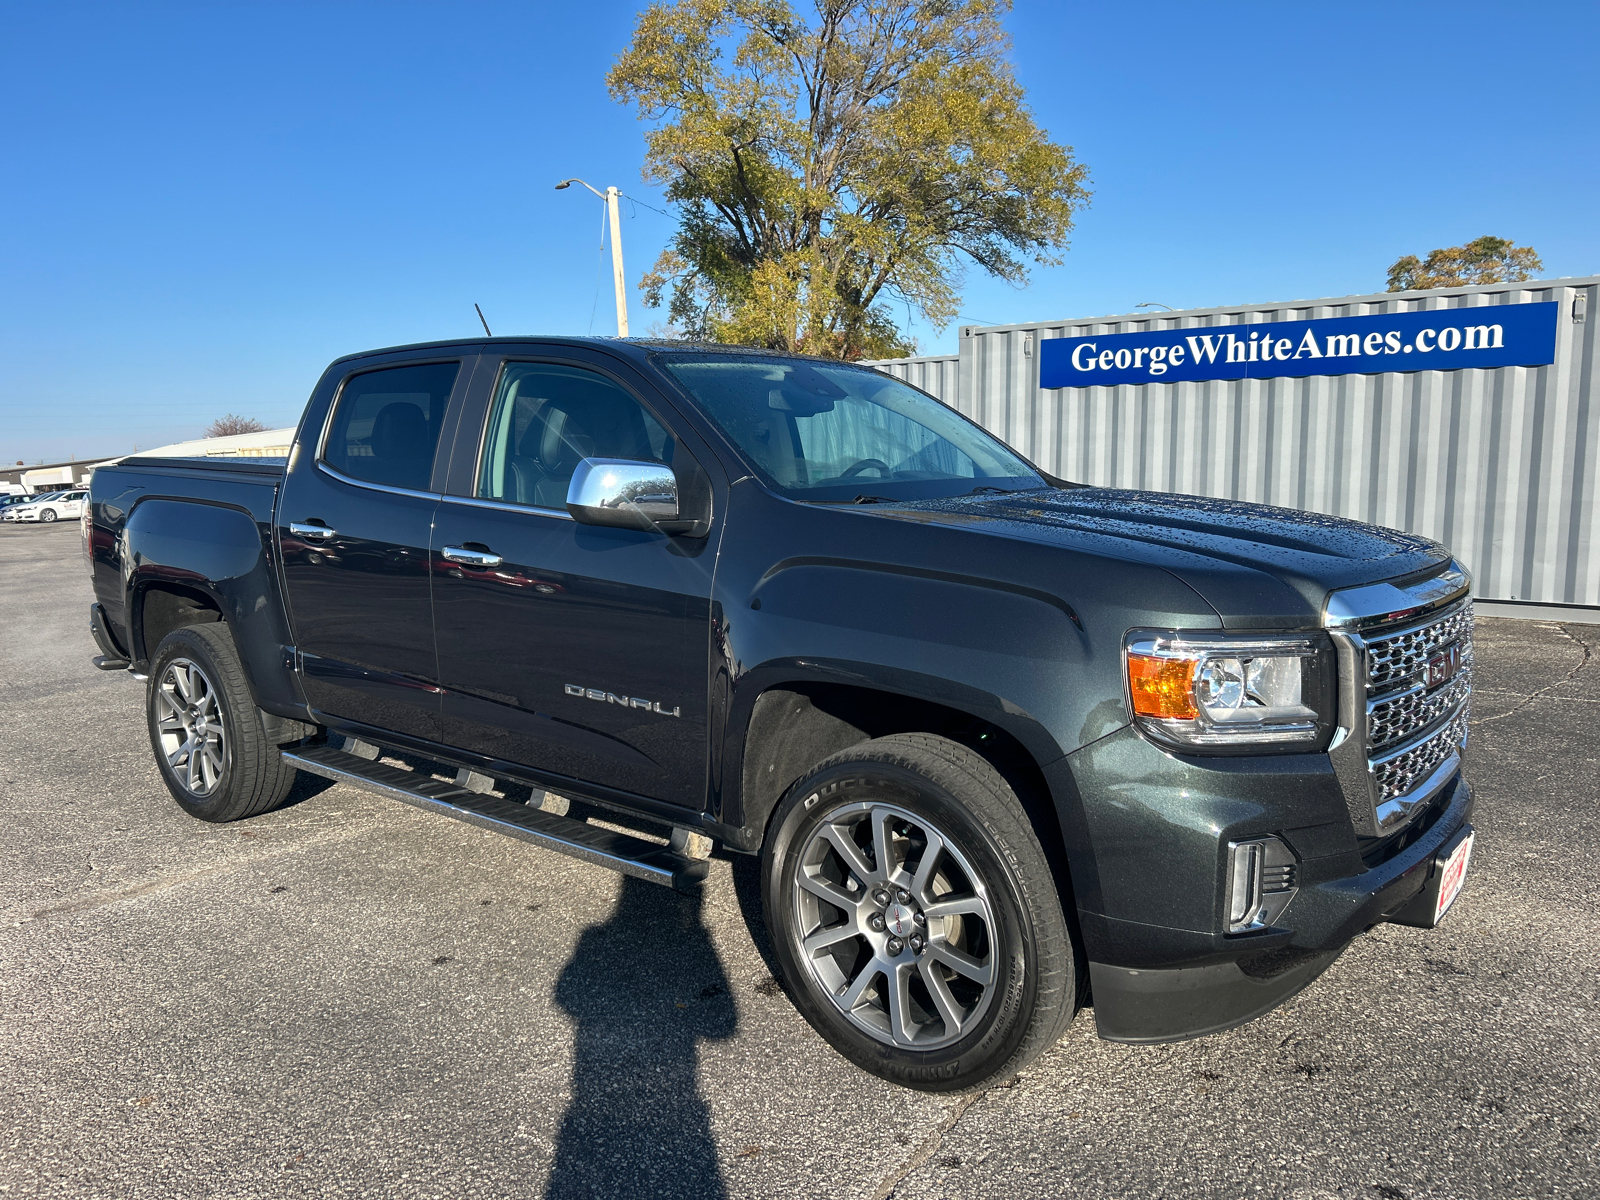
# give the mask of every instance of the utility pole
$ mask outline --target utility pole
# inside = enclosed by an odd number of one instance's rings
[[[626,297],[626,288],[618,202],[621,193],[618,188],[611,186],[603,193],[582,179],[573,178],[565,180],[555,185],[556,190],[566,189],[574,182],[580,183],[607,204],[611,245],[618,337],[629,337]]]
[[[618,337],[629,337],[629,328],[626,304],[626,291],[618,200],[620,194],[618,188],[608,187],[606,197],[609,215],[618,333]]]

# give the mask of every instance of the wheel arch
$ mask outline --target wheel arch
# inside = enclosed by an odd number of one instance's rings
[[[226,622],[220,599],[212,591],[193,585],[146,579],[134,589],[131,606],[134,652],[139,660],[148,663],[164,638],[176,629],[188,626]]]
[[[736,848],[756,851],[766,842],[774,812],[792,786],[820,761],[851,746],[891,734],[918,732],[945,737],[971,749],[995,767],[1015,793],[1052,866],[1061,896],[1075,910],[1073,831],[1079,827],[1078,799],[1059,767],[1062,754],[1053,739],[1025,714],[1011,711],[996,698],[942,696],[936,699],[880,681],[798,678],[768,681],[751,699],[740,737],[733,738],[723,776],[723,819],[727,827],[741,829],[749,843]]]
[[[264,528],[247,510],[231,505],[150,496],[131,510],[123,535],[126,622],[136,662],[148,664],[164,636],[182,626],[222,623],[232,637],[255,702],[266,712],[297,720],[310,716],[299,691],[283,599],[273,567],[269,527]]]

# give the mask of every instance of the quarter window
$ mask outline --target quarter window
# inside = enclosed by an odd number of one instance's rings
[[[507,362],[498,384],[485,439],[476,494],[481,498],[553,509],[565,507],[569,482],[580,461],[592,457],[671,464],[674,439],[636,399],[600,374],[580,368],[552,364]]]
[[[459,368],[459,363],[443,363],[381,369],[352,376],[343,387],[324,450],[323,461],[341,473],[361,481],[418,491],[428,491],[445,411]]]

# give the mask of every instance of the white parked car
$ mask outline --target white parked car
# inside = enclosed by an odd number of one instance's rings
[[[85,490],[78,489],[44,495],[26,503],[15,504],[6,508],[0,518],[9,522],[37,521],[47,523],[63,520],[75,520],[81,518],[87,494]]]
[[[54,499],[62,493],[50,493],[42,495],[8,498],[8,502],[4,508],[0,510],[0,521],[14,521],[14,513],[21,508],[32,508]]]

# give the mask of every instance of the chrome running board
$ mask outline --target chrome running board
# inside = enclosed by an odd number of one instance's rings
[[[666,846],[490,795],[325,746],[312,746],[283,751],[284,760],[298,769],[382,795],[428,811],[499,833],[611,870],[689,894],[696,894],[708,870],[707,862],[678,855]]]

